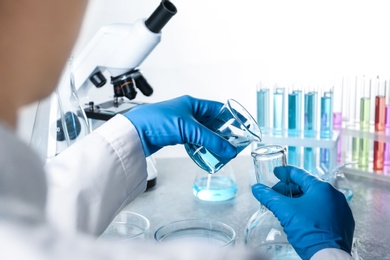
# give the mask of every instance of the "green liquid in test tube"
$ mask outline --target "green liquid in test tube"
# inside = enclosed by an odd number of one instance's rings
[[[371,94],[371,80],[369,84],[365,84],[363,81],[362,96],[360,100],[360,129],[363,131],[368,131],[370,126],[370,116],[371,110],[370,108],[371,102],[370,98]],[[369,140],[367,139],[362,138],[359,142],[359,155],[358,166],[365,169],[368,167],[370,144]]]

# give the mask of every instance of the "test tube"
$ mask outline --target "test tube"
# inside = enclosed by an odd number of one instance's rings
[[[307,88],[304,94],[304,138],[314,138],[317,134],[317,117],[318,111],[318,91],[314,88]],[[311,147],[304,147],[304,153],[303,168],[309,172],[314,173],[316,169],[316,150]]]
[[[367,81],[363,77],[362,87],[361,91],[362,95],[360,99],[360,130],[364,131],[368,131],[370,126],[370,115],[371,93],[371,80]],[[368,166],[369,158],[370,144],[369,139],[361,138],[359,142],[359,154],[358,167],[366,169]]]
[[[320,138],[330,138],[332,137],[333,127],[332,120],[333,122],[333,89],[325,91],[324,91],[322,96],[321,97],[321,104],[320,117],[321,115],[320,121],[321,119],[320,128]],[[320,161],[321,165],[324,169],[325,170],[329,170],[330,162],[330,153],[329,149],[321,148],[320,151]]]
[[[268,87],[264,87],[262,83],[257,84],[257,122],[263,134],[268,134],[270,130],[270,108],[271,110],[270,103],[270,90]]]
[[[331,138],[332,136],[332,132],[333,128],[332,123],[333,117],[332,112],[333,100],[332,102],[333,96],[333,89],[325,91],[324,91],[322,96],[321,97],[321,108],[320,113],[321,119],[320,117],[321,122],[320,127],[320,137],[323,138]]]
[[[273,134],[277,136],[283,135],[283,132],[285,128],[285,122],[284,124],[285,118],[285,92],[285,88],[280,88],[282,87],[275,86],[274,91],[274,102],[273,109],[274,107],[273,126]]]
[[[288,135],[291,136],[300,136],[302,129],[302,89],[292,88],[292,90],[288,95]]]
[[[365,131],[369,130],[370,124],[370,105],[371,99],[370,101],[371,95],[371,80],[367,83],[363,77],[362,88],[362,94],[360,100],[360,129],[364,131]]]
[[[385,84],[386,103],[385,116],[385,131],[386,135],[390,135],[390,80],[387,80]],[[386,166],[390,166],[390,143],[388,142],[385,143],[384,160],[384,165]]]
[[[379,76],[378,75],[376,84],[375,109],[375,131],[378,132],[383,132],[385,129],[385,120],[386,100],[385,91],[386,85],[385,87],[386,82],[381,83],[379,80]]]
[[[386,86],[386,82],[380,83],[378,75],[377,79],[375,89],[376,87],[375,102],[375,132],[384,132],[385,128],[385,123],[386,101],[385,90]],[[374,141],[373,158],[374,158],[373,163],[373,171],[382,171],[384,166],[384,157],[385,143],[383,142]]]
[[[302,129],[302,90],[294,87],[288,92],[288,136],[300,136]],[[288,160],[290,165],[300,166],[300,147],[292,146],[288,146]]]
[[[352,97],[354,101],[354,106],[350,106],[354,108],[351,112],[351,119],[350,123],[351,127],[356,128],[360,128],[360,100],[361,96],[362,82],[365,82],[364,77],[360,80],[356,75],[355,80],[355,84],[353,88],[354,92],[354,96],[353,94]],[[360,143],[360,138],[356,137],[352,137],[352,161],[358,161],[359,159]]]
[[[342,78],[340,84],[336,85],[334,89],[333,98],[334,98],[333,107],[333,129],[336,130],[340,131],[342,127],[343,118],[342,111],[343,94],[344,82],[344,78]],[[340,162],[341,160],[341,136],[339,136],[337,148],[337,161]]]

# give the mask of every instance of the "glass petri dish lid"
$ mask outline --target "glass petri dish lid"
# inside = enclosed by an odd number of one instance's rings
[[[206,243],[213,246],[220,247],[224,247],[234,245],[236,234],[233,228],[221,222],[202,219],[187,219],[177,221],[164,225],[157,229],[154,235],[155,240],[160,243],[172,242],[177,243]]]
[[[119,241],[138,240],[142,240],[147,238],[149,233],[150,228],[150,224],[149,220],[145,217],[137,213],[133,212],[126,211],[122,211],[116,216],[112,222],[103,233],[99,238],[100,240],[111,241]]]

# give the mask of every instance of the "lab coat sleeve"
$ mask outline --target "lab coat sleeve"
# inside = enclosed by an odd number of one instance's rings
[[[319,251],[315,254],[312,256],[311,260],[353,260],[354,258],[346,252],[342,250],[333,248],[328,248],[330,249],[324,249]]]
[[[47,217],[50,223],[65,232],[83,232],[97,236],[101,234],[119,212],[146,189],[147,170],[145,156],[137,131],[130,121],[121,115],[117,115],[98,128],[90,134],[74,144],[50,161],[45,167],[48,178],[48,189]]]

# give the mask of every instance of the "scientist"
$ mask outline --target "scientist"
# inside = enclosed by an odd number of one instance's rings
[[[262,257],[242,249],[236,248],[219,252],[192,245],[184,250],[171,249],[146,243],[129,245],[125,247],[109,244],[99,244],[93,238],[101,234],[118,212],[145,190],[147,174],[145,156],[149,156],[164,146],[194,142],[223,157],[230,158],[236,157],[236,151],[227,141],[214,134],[202,125],[202,121],[215,114],[223,104],[218,102],[202,100],[186,96],[163,102],[139,107],[123,115],[117,116],[62,153],[43,168],[39,159],[15,134],[18,109],[25,105],[43,98],[52,92],[77,35],[87,1],[79,0],[58,1],[54,0],[0,0],[0,76],[1,80],[0,101],[0,259],[209,259],[254,259]],[[354,220],[350,209],[343,195],[326,183],[299,169],[291,167],[281,167],[274,171],[281,181],[273,190],[258,184],[252,187],[254,196],[274,213],[281,222],[293,247],[303,259],[350,259],[351,247],[354,228]],[[285,197],[283,192],[287,186],[294,188],[296,198]]]

